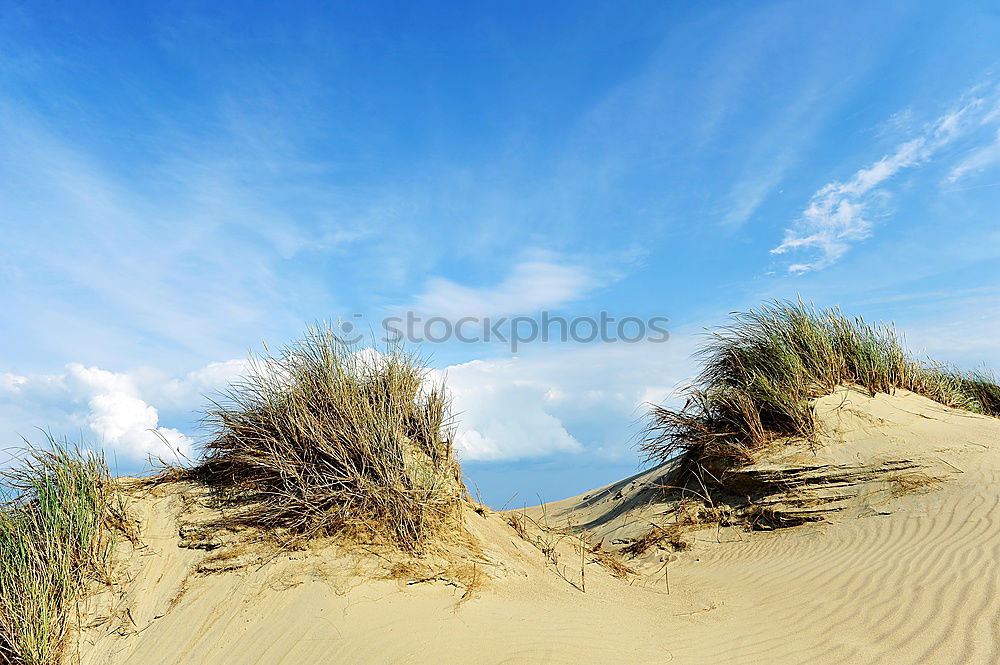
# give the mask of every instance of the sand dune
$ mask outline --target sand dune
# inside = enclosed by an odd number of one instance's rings
[[[120,582],[87,601],[75,642],[82,663],[619,663],[1000,663],[1000,598],[996,568],[1000,554],[1000,421],[947,408],[911,393],[872,396],[845,389],[817,401],[822,433],[819,444],[783,446],[740,472],[768,517],[800,526],[748,531],[735,527],[694,525],[683,533],[691,546],[678,551],[664,543],[624,562],[639,574],[620,580],[587,552],[581,574],[580,535],[610,551],[626,548],[654,526],[676,518],[658,485],[670,485],[671,469],[662,467],[574,498],[524,511],[534,521],[572,529],[575,535],[547,531],[522,518],[523,532],[511,527],[510,515],[466,509],[467,535],[413,570],[403,570],[383,553],[340,549],[335,544],[278,552],[209,527],[212,510],[202,490],[191,484],[169,484],[133,493],[131,513],[140,520],[141,543],[120,551]]]

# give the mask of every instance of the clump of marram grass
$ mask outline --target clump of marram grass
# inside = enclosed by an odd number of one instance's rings
[[[213,434],[193,475],[219,488],[233,507],[231,522],[287,532],[298,538],[337,534],[389,542],[408,550],[421,550],[428,535],[457,517],[464,491],[457,462],[453,455],[449,408],[443,384],[432,384],[422,360],[397,348],[381,353],[344,344],[327,326],[310,329],[303,339],[274,356],[252,361],[248,376],[232,386],[206,415]]]
[[[816,433],[812,401],[842,385],[860,386],[872,394],[905,388],[946,405],[988,415],[1000,416],[1000,388],[993,376],[984,372],[963,372],[945,364],[915,360],[906,349],[902,338],[891,324],[867,323],[861,317],[849,318],[836,309],[818,309],[802,302],[776,302],[734,315],[732,324],[715,330],[697,355],[705,365],[695,384],[684,391],[686,403],[679,409],[653,405],[641,447],[648,461],[660,463],[680,456],[687,468],[718,468],[753,460],[754,453],[776,439],[791,436],[810,438]]]
[[[19,466],[0,474],[0,485],[4,503],[0,510],[0,663],[7,665],[48,665],[58,662],[66,640],[71,607],[80,596],[88,579],[102,575],[115,542],[113,527],[123,528],[124,511],[118,495],[113,488],[102,456],[50,439],[46,449],[30,448]]]

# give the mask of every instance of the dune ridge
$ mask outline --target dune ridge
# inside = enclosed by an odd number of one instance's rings
[[[392,563],[329,545],[287,552],[263,561],[255,550],[226,559],[226,536],[182,528],[207,507],[197,485],[180,483],[133,494],[132,509],[139,522],[143,545],[121,551],[122,582],[88,600],[76,641],[81,663],[287,663],[310,662],[408,663],[993,663],[1000,657],[996,627],[1000,619],[995,567],[1000,548],[996,526],[1000,513],[1000,420],[952,409],[906,391],[875,396],[845,388],[815,402],[820,434],[815,445],[782,450],[757,463],[758,470],[828,468],[876,469],[817,490],[825,506],[816,520],[792,527],[745,531],[734,525],[693,528],[688,548],[676,551],[666,543],[622,561],[638,573],[623,581],[586,555],[586,592],[580,591],[580,539],[622,551],[650,525],[668,519],[670,507],[658,485],[668,484],[671,468],[664,466],[580,496],[522,512],[527,516],[567,530],[547,554],[509,525],[510,515],[466,506],[463,523],[478,549],[452,549],[460,556],[427,561],[431,575],[390,576]],[[903,461],[933,481],[900,484],[893,461]]]

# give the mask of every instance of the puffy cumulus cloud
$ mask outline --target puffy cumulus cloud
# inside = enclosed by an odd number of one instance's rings
[[[246,370],[246,360],[233,360],[213,363],[178,378],[170,378],[160,370],[140,368],[130,372],[116,372],[72,362],[59,374],[18,375],[0,372],[0,422],[4,423],[0,435],[13,444],[22,436],[30,439],[34,428],[46,429],[58,437],[83,435],[107,451],[126,460],[141,462],[151,455],[166,458],[192,455],[193,439],[179,429],[162,425],[161,407],[173,412],[185,420],[204,400],[206,395],[222,389]]]
[[[629,455],[646,402],[663,402],[693,373],[689,339],[673,337],[669,343],[617,344],[594,345],[514,357],[475,361],[449,366],[434,376],[445,376],[456,419],[456,448],[464,461],[490,462],[537,458],[560,454],[588,454],[618,459]]]
[[[247,372],[250,362],[245,359],[234,359],[225,361],[213,362],[179,377],[171,376],[161,370],[141,368],[129,373],[139,387],[143,395],[158,405],[161,409],[176,412],[189,411],[204,405],[208,396],[216,395]]]
[[[88,410],[85,416],[87,425],[100,444],[130,459],[141,459],[150,455],[168,457],[191,455],[192,440],[177,429],[160,426],[158,409],[143,400],[134,379],[128,375],[72,363],[67,366],[66,383],[73,397],[86,403]]]
[[[456,447],[463,461],[484,463],[539,458],[556,455],[586,455],[611,460],[629,459],[644,402],[661,402],[694,373],[690,357],[692,336],[673,335],[668,343],[606,344],[556,348],[540,346],[518,356],[475,360],[430,371],[430,381],[446,380],[457,424]],[[0,434],[12,443],[36,426],[48,427],[55,436],[89,434],[89,439],[125,461],[142,462],[149,455],[191,455],[195,440],[177,423],[189,423],[207,396],[217,392],[247,372],[247,360],[216,362],[173,379],[161,370],[142,368],[120,373],[72,362],[61,374],[23,376],[0,372]],[[376,350],[363,350],[361,360],[374,363],[380,356]]]
[[[447,384],[460,425],[456,438],[456,447],[462,459],[477,461],[523,459],[547,455],[559,452],[578,453],[583,447],[548,410],[561,396],[560,392],[542,378],[525,373],[526,365],[517,358],[493,361],[478,360],[447,368]]]

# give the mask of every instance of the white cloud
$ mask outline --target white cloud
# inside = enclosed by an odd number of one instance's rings
[[[646,401],[660,402],[693,373],[690,339],[673,337],[668,343],[604,344],[501,359],[476,360],[446,368],[447,384],[452,397],[458,428],[456,446],[463,461],[502,461],[543,457],[556,454],[592,454],[618,458],[628,455]]]
[[[490,361],[478,360],[447,368],[448,386],[459,423],[455,446],[464,460],[506,460],[539,457],[559,452],[578,453],[584,448],[546,408],[558,398],[560,392],[538,376],[530,376],[520,358]]]
[[[971,173],[975,173],[995,164],[1000,163],[1000,130],[998,130],[994,142],[988,145],[974,151],[949,171],[948,181],[954,183]]]
[[[431,372],[433,380],[446,377],[456,419],[458,451],[464,461],[488,462],[538,458],[553,455],[594,455],[614,460],[632,456],[631,446],[645,402],[660,402],[694,373],[690,354],[694,337],[673,335],[667,343],[622,343],[535,349],[516,357],[474,360]],[[191,457],[195,441],[189,434],[163,423],[164,412],[187,424],[207,396],[218,392],[247,371],[245,359],[212,363],[176,378],[146,367],[120,373],[72,362],[60,374],[26,375],[0,372],[0,436],[13,443],[36,426],[48,429],[57,437],[83,438],[126,462],[141,463],[151,454],[167,458],[174,451]]]
[[[27,382],[27,378],[9,373],[2,373],[0,376],[0,391],[13,392],[20,392],[21,387]]]
[[[834,105],[830,103],[829,90],[823,86],[814,83],[797,92],[770,125],[760,130],[744,152],[742,172],[728,195],[729,208],[722,218],[722,225],[732,228],[740,226],[748,221],[779,186],[785,175],[800,159],[808,142],[829,115]]]
[[[163,408],[178,409],[190,409],[203,406],[206,399],[218,393],[246,373],[250,362],[246,359],[235,359],[227,361],[213,362],[197,370],[188,373],[182,377],[170,377],[157,370],[144,369],[136,370],[133,374],[143,393]]]
[[[872,211],[888,194],[886,187],[890,180],[905,170],[917,168],[931,161],[942,149],[970,131],[995,120],[1000,104],[997,99],[997,89],[985,94],[971,95],[955,110],[942,116],[925,128],[921,135],[902,143],[894,150],[869,166],[858,170],[849,180],[829,183],[814,193],[798,221],[785,231],[785,237],[781,244],[771,250],[772,255],[807,250],[811,255],[807,261],[790,264],[789,272],[798,273],[824,268],[841,259],[853,244],[870,236],[873,228]]]
[[[245,134],[224,132],[208,143],[182,133],[161,136],[152,128],[142,142],[142,157],[134,164],[117,158],[113,146],[96,141],[77,141],[78,133],[63,133],[56,119],[0,94],[0,215],[6,232],[0,247],[0,283],[7,296],[0,317],[0,326],[30,343],[26,348],[64,362],[85,354],[99,362],[145,362],[150,353],[165,363],[191,357],[230,357],[245,346],[247,329],[275,338],[301,323],[290,300],[325,286],[311,269],[292,273],[280,269],[292,255],[305,262],[321,252],[332,252],[355,241],[363,231],[341,232],[340,226],[358,227],[361,223],[332,211],[330,188],[301,186],[307,163],[276,148],[268,164],[250,152]],[[289,210],[287,183],[296,182],[296,210]],[[50,290],[52,283],[71,285],[69,291]],[[59,335],[69,324],[74,327],[74,335]]]
[[[94,367],[86,367],[78,363],[71,363],[67,368],[66,382],[75,397],[85,399],[89,410],[86,416],[87,425],[101,445],[132,459],[142,459],[149,455],[172,457],[178,454],[189,457],[192,447],[191,439],[176,429],[159,426],[159,414],[157,409],[143,400],[132,377],[126,374],[116,373]]]
[[[161,425],[161,408],[187,415],[202,405],[206,395],[217,392],[243,373],[246,367],[245,359],[211,363],[180,378],[169,378],[160,371],[141,367],[126,374],[71,362],[62,373],[24,376],[0,372],[0,432],[7,442],[16,442],[20,436],[32,437],[32,429],[39,427],[52,432],[54,436],[76,438],[79,433],[90,442],[126,460],[140,463],[150,455],[168,458],[191,455],[194,441],[191,437],[178,429]]]
[[[548,308],[554,308],[578,298],[599,284],[590,270],[581,266],[555,262],[543,258],[517,263],[500,283],[485,287],[469,287],[447,279],[435,278],[429,280],[423,293],[416,298],[413,309],[424,314],[455,319],[465,316],[479,316],[506,315],[533,312]]]

